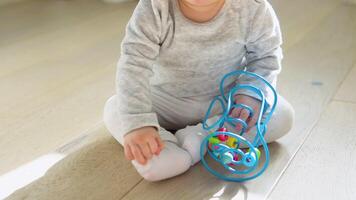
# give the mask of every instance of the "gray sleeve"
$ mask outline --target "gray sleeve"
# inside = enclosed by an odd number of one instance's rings
[[[245,44],[246,52],[246,70],[262,76],[274,87],[276,87],[277,77],[281,70],[281,61],[283,57],[281,47],[282,39],[279,22],[271,5],[265,0],[261,0],[253,16],[250,18],[249,27],[246,46]],[[271,92],[262,82],[246,76],[241,76],[237,82],[241,84],[248,84],[256,86],[262,89],[267,99],[267,103],[271,104],[273,100],[273,97]],[[249,91],[240,91],[240,93],[254,97],[259,97]]]
[[[161,29],[160,16],[158,9],[154,7],[154,1],[148,0],[140,0],[131,17],[126,28],[126,33],[121,45],[121,55],[117,66],[116,83],[116,89],[118,100],[118,106],[117,111],[119,115],[118,123],[121,127],[121,133],[115,133],[117,137],[122,137],[132,130],[146,126],[151,126],[159,128],[158,120],[156,115],[152,110],[151,94],[150,89],[149,80],[153,73],[152,67],[154,62],[159,54]]]

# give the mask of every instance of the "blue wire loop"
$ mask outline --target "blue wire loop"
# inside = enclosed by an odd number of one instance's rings
[[[220,96],[216,96],[212,101],[202,122],[204,130],[210,133],[203,141],[200,148],[200,155],[203,166],[211,173],[217,177],[226,181],[241,182],[253,179],[259,176],[267,169],[270,159],[268,146],[264,138],[267,130],[267,125],[271,118],[277,103],[277,93],[274,88],[269,82],[259,75],[246,71],[236,70],[225,75],[220,83]],[[247,140],[243,136],[248,127],[245,121],[238,118],[234,118],[230,116],[232,109],[237,108],[242,108],[249,111],[249,116],[251,117],[255,114],[252,108],[243,104],[235,104],[234,99],[234,95],[241,90],[249,91],[257,95],[261,101],[261,107],[255,127],[256,127],[256,135],[252,142]],[[243,84],[239,84],[230,89],[227,95],[225,94],[224,87],[225,80],[232,77],[241,76],[241,75],[248,76],[260,81],[266,85],[273,92],[273,103],[270,105],[267,104],[265,95],[261,89],[251,85]],[[209,156],[222,165],[228,171],[223,173],[216,171],[209,165],[204,157],[206,150]],[[212,111],[215,107],[217,103],[219,103],[222,111],[221,117],[215,122],[208,126],[208,118],[212,116]],[[242,125],[242,130],[238,133],[227,131],[223,129],[225,122],[234,127],[239,123]],[[258,167],[260,162],[260,153],[257,147],[262,146],[265,157],[262,167]],[[236,146],[227,145],[226,141],[219,140],[221,137],[232,138]],[[241,144],[245,145],[249,151],[245,153],[240,147]],[[210,142],[214,140],[216,142]]]

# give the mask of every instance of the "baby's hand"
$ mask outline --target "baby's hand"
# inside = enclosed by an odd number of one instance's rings
[[[132,131],[124,136],[124,145],[125,157],[129,160],[135,160],[141,164],[145,165],[146,164],[148,160],[152,158],[153,154],[158,155],[163,148],[164,144],[161,139],[157,130],[153,127],[142,127],[144,128],[137,129],[133,131]]]
[[[235,96],[235,103],[238,104],[244,104],[252,108],[254,112],[254,115],[251,117],[249,117],[249,113],[250,114],[248,110],[240,107],[238,108],[234,108],[232,112],[231,111],[231,116],[235,118],[239,118],[247,123],[248,129],[247,127],[246,133],[252,127],[256,124],[260,111],[261,105],[261,101],[252,97],[245,95],[240,94]],[[241,123],[238,123],[236,127],[237,131],[239,131],[243,128],[242,127]]]

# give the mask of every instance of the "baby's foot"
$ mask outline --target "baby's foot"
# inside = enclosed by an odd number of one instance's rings
[[[200,153],[200,148],[201,144],[204,139],[208,134],[207,131],[203,130],[202,123],[200,123],[194,126],[188,126],[182,129],[178,130],[175,134],[176,137],[178,141],[182,148],[186,149],[190,154],[192,158],[192,164],[190,165],[193,165],[200,161],[201,158]],[[215,122],[218,118],[219,117],[214,117],[209,119],[207,124],[211,124],[209,122]],[[205,154],[207,149],[205,147],[205,149],[204,156]]]
[[[139,164],[136,160],[131,161],[134,166],[139,174],[145,179],[149,181],[157,181],[166,179],[183,173],[189,169],[191,165],[191,157],[188,152],[180,147],[175,143],[171,141],[165,141],[165,146],[158,156],[156,154],[144,165]]]

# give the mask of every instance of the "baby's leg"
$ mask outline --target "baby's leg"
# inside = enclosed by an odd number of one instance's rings
[[[278,104],[274,113],[267,127],[267,132],[265,136],[267,143],[273,142],[278,139],[287,134],[290,130],[293,124],[294,118],[294,110],[290,104],[281,96],[278,96]],[[176,132],[176,136],[181,146],[185,149],[191,154],[192,158],[192,164],[199,162],[201,158],[200,155],[200,146],[203,140],[207,135],[206,131],[203,130],[201,122],[194,126],[188,126],[183,129],[181,129]],[[248,141],[252,142],[256,134],[256,128],[252,128],[251,130],[243,135]],[[208,119],[208,124],[211,124],[217,121],[217,119],[221,116],[217,115]],[[227,124],[224,124],[229,131],[234,132],[234,127]],[[245,149],[246,145],[243,144],[240,146]]]
[[[166,179],[175,176],[184,172],[190,168],[191,162],[191,157],[189,153],[185,150],[181,148],[177,145],[178,142],[175,136],[171,133],[160,127],[159,133],[161,138],[164,142],[165,146],[158,156],[154,155],[146,164],[147,165],[142,165],[135,161],[132,161],[132,163],[140,175],[144,178],[149,181],[156,181]],[[117,140],[123,146],[124,141],[122,136],[116,133],[120,133],[120,125],[118,122],[119,117],[117,112],[115,112],[117,107],[116,102],[116,96],[112,96],[106,103],[104,111],[104,122],[106,126],[109,131]]]
[[[292,127],[293,126],[294,118],[294,110],[293,108],[286,99],[281,96],[278,96],[278,103],[269,123],[267,125],[267,131],[264,138],[265,138],[266,142],[269,143],[274,141],[282,137],[288,133]],[[256,135],[256,127],[252,127],[250,131],[244,134],[243,137],[252,142]],[[233,127],[227,125],[228,130],[233,130]],[[243,144],[242,147],[246,147]]]

